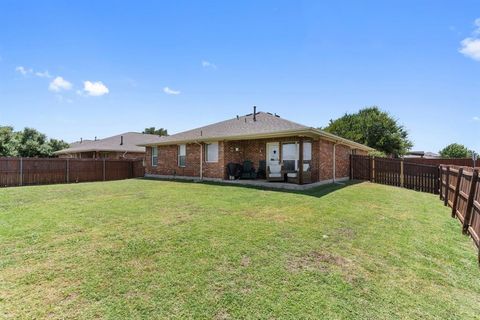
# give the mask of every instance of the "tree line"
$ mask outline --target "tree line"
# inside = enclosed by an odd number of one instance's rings
[[[335,120],[330,120],[329,124],[323,130],[353,141],[372,147],[376,150],[373,154],[379,156],[400,157],[406,154],[412,148],[413,144],[408,135],[408,132],[404,126],[400,124],[398,120],[376,106],[361,109],[355,113],[345,115]],[[439,151],[441,157],[446,158],[469,158],[476,153],[461,144],[453,143]]]
[[[68,143],[62,140],[52,138],[48,139],[46,135],[33,128],[25,128],[20,131],[14,131],[14,128],[10,126],[0,126],[0,157],[52,157],[54,152],[69,147]]]

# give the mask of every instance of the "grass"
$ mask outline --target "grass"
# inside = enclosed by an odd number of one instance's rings
[[[325,186],[306,192],[269,191],[235,186],[143,180],[128,180],[111,182],[0,189],[0,318],[139,318],[280,319],[295,318],[368,319],[443,319],[478,318],[480,313],[480,280],[475,247],[469,239],[461,234],[458,222],[450,218],[449,210],[433,195],[368,183],[340,186]]]

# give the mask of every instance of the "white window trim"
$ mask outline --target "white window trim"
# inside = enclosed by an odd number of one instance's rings
[[[218,163],[219,153],[219,143],[217,142],[212,142],[210,143],[206,143],[205,146],[205,162],[208,163]],[[208,145],[212,145],[210,144],[216,144],[217,146],[217,156],[215,161],[209,160],[208,159]]]
[[[158,150],[158,146],[154,146],[156,147],[151,147],[151,163],[152,167],[154,167],[158,166]],[[156,150],[157,151],[156,154],[157,162],[155,165],[153,160],[154,158],[154,150]]]
[[[182,144],[178,145],[178,157],[177,161],[178,167],[182,167],[182,168],[186,167],[186,160],[187,152],[187,148],[186,144]],[[180,152],[181,148],[181,146],[185,146],[185,154],[183,155],[185,158],[185,162],[182,166],[180,163],[180,157],[182,156]]]

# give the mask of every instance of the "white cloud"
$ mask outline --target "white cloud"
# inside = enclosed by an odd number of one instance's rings
[[[480,121],[480,117],[476,116],[475,116],[471,119],[474,121]]]
[[[50,78],[52,77],[49,73],[48,71],[43,71],[45,72],[35,72],[35,75],[42,78]]]
[[[473,32],[474,37],[468,37],[462,40],[461,43],[461,47],[459,50],[459,52],[472,59],[480,61],[480,37],[479,39],[480,31],[480,18],[478,18],[474,21],[475,29]]]
[[[59,76],[58,76],[53,80],[52,80],[49,86],[49,90],[56,92],[58,92],[64,90],[69,90],[72,88],[72,84],[68,81]]]
[[[204,59],[201,63],[204,68],[208,68],[217,69],[217,66],[215,64],[205,60]]]
[[[472,58],[472,59],[480,61],[480,39],[471,38],[467,38],[461,41],[461,47],[458,51],[468,57]]]
[[[100,81],[94,82],[88,81],[84,81],[84,90],[88,95],[93,96],[101,96],[109,93],[109,89]]]
[[[163,88],[164,93],[168,94],[169,95],[179,95],[181,92],[177,90],[174,90],[168,87],[168,86]]]
[[[33,70],[31,69],[26,68],[22,66],[17,66],[15,69],[15,71],[20,73],[25,76],[26,75],[33,72]]]

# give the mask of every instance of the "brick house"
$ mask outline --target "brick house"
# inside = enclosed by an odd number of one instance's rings
[[[298,173],[297,183],[324,183],[348,179],[350,167],[350,154],[366,154],[373,149],[366,146],[311,127],[305,126],[282,118],[275,114],[254,111],[254,113],[183,132],[166,137],[157,137],[156,141],[140,144],[146,147],[146,176],[157,177],[185,177],[210,180],[219,180],[230,179],[227,170],[227,163],[242,163],[246,160],[252,161],[255,168],[260,168],[262,161],[266,167],[281,164],[285,172]],[[304,175],[306,169],[309,174],[308,182],[301,179]]]
[[[144,146],[137,146],[141,143],[158,141],[159,136],[134,132],[129,132],[101,139],[89,140],[83,140],[72,143],[68,148],[55,152],[54,154],[61,158],[93,159],[144,159],[146,150]]]

